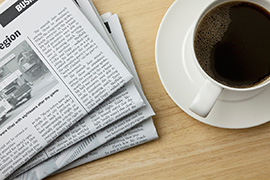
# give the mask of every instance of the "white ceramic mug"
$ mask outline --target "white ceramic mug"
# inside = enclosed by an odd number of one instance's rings
[[[202,117],[206,117],[210,112],[222,91],[224,89],[230,90],[233,91],[250,91],[255,90],[259,88],[261,88],[269,84],[270,82],[270,78],[269,78],[262,82],[258,84],[251,87],[245,88],[237,88],[228,86],[220,83],[215,80],[208,75],[203,69],[198,62],[195,54],[194,45],[194,39],[196,28],[201,18],[209,11],[217,6],[226,2],[236,2],[232,0],[217,0],[212,3],[206,8],[198,19],[196,23],[196,27],[194,28],[193,35],[192,43],[193,51],[193,61],[194,59],[197,66],[197,67],[205,79],[205,81],[203,85],[200,89],[193,101],[189,107],[189,109],[198,115]],[[270,12],[270,2],[267,0],[242,0],[240,1],[250,2],[258,5],[264,8]],[[270,46],[270,41],[269,44]]]

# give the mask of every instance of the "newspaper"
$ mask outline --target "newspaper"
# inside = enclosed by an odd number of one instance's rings
[[[148,105],[137,112],[130,115],[114,124],[108,128],[93,135],[83,141],[72,147],[64,151],[43,163],[34,168],[21,176],[17,179],[39,179],[43,178],[52,173],[60,168],[77,159],[83,155],[110,140],[130,128],[139,123],[143,120],[153,115],[153,112],[148,102]],[[152,113],[147,115],[141,116],[145,113],[142,113],[147,111]]]
[[[110,124],[120,118],[137,109],[143,105],[140,98],[133,92],[137,90],[132,83],[133,82],[129,82],[126,89],[125,88],[124,92],[122,87],[119,91],[122,93],[116,93],[116,98],[111,98],[104,103],[105,105],[98,106],[98,111],[94,111],[94,113],[91,113],[90,118],[83,120],[79,122],[70,130],[62,135],[55,141],[38,154],[24,165],[12,174],[11,178],[15,177],[19,175],[60,152],[74,144],[104,127]],[[97,29],[101,27],[104,36],[108,37],[105,30],[99,21],[98,16],[91,15],[91,17],[97,17],[95,18],[89,18],[93,21],[98,19],[97,24],[95,21],[93,24]],[[141,115],[136,118],[144,117],[146,118],[153,115],[153,111],[149,108],[144,110],[136,113]],[[86,11],[88,13],[90,12],[95,13],[94,9]],[[128,94],[131,94],[128,99]],[[145,97],[144,96],[144,100],[147,101]],[[89,129],[93,127],[96,129]]]
[[[70,0],[42,0],[20,1],[10,0],[1,4],[0,13],[0,79],[1,105],[0,110],[5,112],[1,116],[0,139],[0,179],[3,179],[49,144],[58,136],[91,111],[125,84],[132,79],[132,76],[115,55],[74,3]]]
[[[59,173],[65,171],[90,162],[99,159],[113,154],[133,147],[153,140],[159,137],[154,126],[152,118],[149,119],[138,125],[133,128],[125,133],[122,134],[113,140],[105,144],[77,160],[68,165],[56,173]],[[106,25],[110,30],[113,39],[116,43],[127,62],[131,71],[136,71],[124,36],[117,14],[112,15],[111,13],[107,13],[103,15]],[[138,79],[137,72],[133,76]]]
[[[143,100],[139,96],[136,89],[135,85],[130,81],[127,85],[119,90],[111,97],[105,102],[101,105],[90,115],[79,122],[65,133],[59,137],[52,143],[48,146],[41,152],[39,153],[26,164],[14,172],[11,177],[15,177],[33,167],[45,160],[48,159],[63,150],[67,148],[88,136],[96,132],[106,126],[110,124],[132,112],[144,105]]]

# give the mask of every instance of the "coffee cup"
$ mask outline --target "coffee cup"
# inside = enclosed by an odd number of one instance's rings
[[[238,91],[242,92],[247,91],[252,91],[267,86],[270,82],[270,10],[270,3],[266,0],[244,0],[240,1],[226,0],[216,0],[205,9],[197,21],[193,33],[192,47],[193,59],[198,69],[205,80],[205,81],[190,105],[189,109],[201,117],[205,117],[209,114],[218,98],[223,90]]]

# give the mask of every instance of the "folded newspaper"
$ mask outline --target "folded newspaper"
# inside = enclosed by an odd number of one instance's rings
[[[126,131],[154,114],[141,89],[138,78],[135,78],[134,82],[132,81],[127,84],[112,95],[103,103],[88,113],[89,115],[85,117],[72,127],[65,133],[48,146],[20,169],[13,173],[12,178],[26,171],[35,166],[35,168],[23,174],[19,178],[24,179],[28,179],[34,175],[37,179],[43,178],[65,166],[71,162],[86,154],[93,161],[93,157],[87,153],[112,139],[121,133]],[[157,138],[157,135],[153,123],[151,123],[151,118],[144,123],[136,127],[120,137],[100,148],[99,155],[94,157],[94,159],[102,157],[148,141]],[[125,42],[118,42],[119,50],[105,29],[105,26],[100,22],[100,18],[91,1],[81,0],[77,1],[90,22],[91,22],[114,52],[117,55],[136,77],[136,71],[131,58],[127,46],[121,47]],[[107,149],[116,142],[119,148],[112,150]],[[120,145],[119,142],[123,142],[128,136],[131,141],[124,144]],[[135,85],[140,89],[140,93],[144,100],[142,100],[136,89]],[[61,14],[60,21],[68,19],[68,18]],[[49,23],[60,23],[51,18]],[[117,31],[119,32],[121,28],[120,23],[112,23],[120,27]],[[122,41],[124,36],[116,37],[115,41],[122,39]],[[123,55],[126,54],[125,59],[131,59],[129,62],[124,61]],[[49,24],[47,28],[58,28]],[[79,159],[74,165],[82,164]],[[83,163],[90,160],[84,158]],[[58,59],[54,59],[57,61],[62,58],[62,56]],[[119,49],[121,50],[122,54],[120,53]],[[101,152],[105,153],[103,156]]]
[[[64,0],[14,1],[10,0],[1,4],[0,12],[0,58],[1,62],[0,67],[1,80],[0,84],[1,98],[2,103],[1,107],[5,112],[1,119],[2,123],[0,131],[0,178],[3,179],[41,150],[83,117],[89,113],[96,107],[130,80],[132,76],[81,12],[72,0]]]

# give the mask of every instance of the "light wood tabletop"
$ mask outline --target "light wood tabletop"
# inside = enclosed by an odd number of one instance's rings
[[[124,30],[132,56],[146,96],[156,113],[154,120],[160,138],[156,140],[108,157],[89,163],[46,179],[51,180],[78,180],[103,179],[107,180],[146,179],[161,179],[198,180],[222,179],[226,180],[237,179],[243,180],[252,179],[270,179],[270,125],[269,123],[253,128],[238,130],[221,129],[206,125],[194,119],[181,110],[170,98],[164,89],[159,78],[155,62],[155,40],[160,23],[166,11],[173,2],[173,0],[92,0],[101,14],[109,11],[118,14]]]

